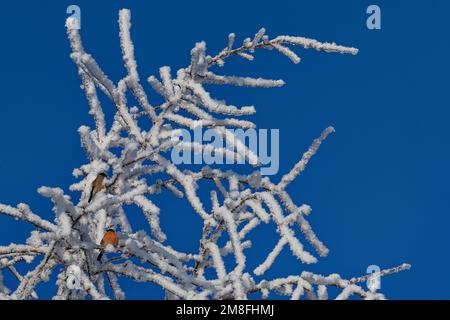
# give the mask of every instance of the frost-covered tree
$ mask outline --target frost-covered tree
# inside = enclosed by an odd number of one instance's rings
[[[147,80],[154,91],[162,97],[164,103],[152,105],[140,81],[130,34],[130,11],[123,9],[119,13],[120,42],[126,74],[118,83],[112,82],[82,44],[76,18],[67,18],[66,25],[72,51],[71,57],[77,68],[96,128],[81,126],[78,131],[89,162],[73,170],[73,175],[80,180],[70,186],[70,190],[81,194],[76,204],[61,188],[40,187],[37,192],[53,201],[54,221],[47,221],[36,214],[23,202],[16,207],[0,204],[0,213],[31,224],[37,229],[32,231],[25,244],[12,244],[0,247],[0,299],[34,299],[39,297],[36,287],[41,281],[48,281],[51,271],[58,270],[54,299],[125,299],[119,278],[128,277],[138,282],[150,282],[162,287],[166,299],[246,299],[253,293],[265,298],[280,295],[292,298],[327,299],[330,285],[339,289],[336,299],[346,299],[354,295],[367,299],[382,299],[376,284],[366,289],[361,283],[368,279],[408,269],[406,264],[377,273],[347,280],[336,274],[325,276],[306,271],[273,279],[264,279],[264,274],[286,246],[302,264],[317,263],[317,257],[305,248],[306,243],[321,257],[326,256],[329,250],[317,237],[307,220],[312,208],[305,204],[297,205],[285,189],[301,173],[326,137],[335,130],[331,127],[326,128],[303,155],[297,164],[277,182],[259,174],[258,156],[232,133],[232,128],[254,128],[256,124],[238,117],[255,114],[254,106],[237,107],[211,97],[204,84],[271,88],[282,86],[284,81],[222,75],[215,72],[231,57],[253,60],[256,49],[274,49],[298,64],[301,58],[290,47],[295,46],[329,52],[357,54],[358,49],[296,36],[267,37],[264,29],[260,29],[253,38],[246,38],[241,45],[235,45],[235,34],[229,34],[227,46],[215,56],[207,55],[205,42],[198,42],[191,51],[191,63],[174,74],[168,66],[160,67],[159,78],[151,75]],[[197,252],[182,252],[166,244],[166,236],[159,222],[160,210],[152,195],[169,192],[169,196],[184,197],[197,214],[193,219],[201,219],[203,226]],[[183,170],[170,159],[173,148],[211,152],[229,157],[240,157],[253,166],[248,174],[238,174],[231,170],[225,171],[205,167],[199,171]],[[261,249],[253,247],[248,235],[262,223],[275,225],[280,240],[255,270],[249,270],[246,263],[246,251]],[[180,129],[193,130],[200,126],[211,128],[227,142],[227,148],[218,148],[210,144],[198,144],[177,139]],[[127,218],[127,209],[133,204],[138,206],[148,222],[150,233],[133,230]],[[120,239],[118,246],[100,247],[101,239],[108,228],[114,228]],[[115,115],[112,123],[107,125],[99,97],[100,93],[108,98]],[[200,181],[210,181],[210,203],[204,204],[197,193]],[[17,289],[7,288],[2,281],[4,272],[11,272],[18,280]],[[102,173],[108,175],[90,200],[93,181]],[[15,265],[21,261],[34,266],[28,273],[20,274]],[[97,259],[99,249],[117,252],[109,258]],[[137,105],[131,107],[130,97]]]

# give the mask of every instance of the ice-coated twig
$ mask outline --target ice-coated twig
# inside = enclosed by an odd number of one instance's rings
[[[56,226],[50,222],[43,219],[31,211],[28,205],[24,204],[19,204],[16,208],[6,205],[0,204],[0,213],[10,216],[14,218],[26,221],[37,227],[47,231],[56,231]]]
[[[293,181],[305,168],[312,156],[316,153],[319,148],[321,144],[327,137],[330,133],[334,132],[334,127],[327,127],[321,134],[318,138],[314,140],[308,151],[304,153],[301,159],[288,174],[284,175],[278,185],[279,189],[285,189],[287,185]]]
[[[129,10],[124,9],[119,11],[119,21],[120,33],[119,31],[120,43],[124,62],[128,72],[128,76],[126,79],[127,84],[137,100],[153,121],[155,121],[157,116],[153,107],[149,104],[147,96],[140,82],[139,75],[137,71],[137,64],[134,55],[134,46],[132,42],[130,33],[131,23],[130,19],[131,15]]]
[[[243,46],[233,49],[229,46],[222,51],[217,55],[211,58],[208,63],[209,65],[218,64],[223,64],[223,60],[233,55],[237,55],[245,58],[249,60],[253,60],[253,57],[244,51],[248,51],[252,52],[257,48],[270,48],[274,47],[287,56],[295,63],[300,62],[300,58],[292,51],[283,45],[293,45],[300,46],[306,49],[311,48],[315,49],[318,51],[345,53],[349,53],[354,55],[358,53],[358,49],[351,47],[347,47],[335,44],[336,43],[323,43],[316,40],[303,37],[283,36],[279,36],[271,40],[266,37],[262,36],[255,42],[244,41]],[[235,34],[230,34],[229,38],[235,39]]]
[[[406,270],[409,270],[411,267],[411,265],[405,263],[401,265],[393,268],[383,270],[378,273],[373,273],[363,276],[350,279],[350,283],[357,283],[365,281],[371,277],[376,276],[382,276],[391,274],[399,272]]]

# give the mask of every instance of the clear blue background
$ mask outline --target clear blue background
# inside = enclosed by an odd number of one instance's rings
[[[235,32],[239,41],[253,34],[263,25],[272,37],[280,34],[299,35],[359,47],[358,56],[331,54],[297,50],[304,60],[295,66],[285,57],[273,52],[261,51],[251,63],[234,58],[225,66],[224,73],[279,78],[287,82],[286,87],[274,89],[219,88],[213,92],[236,105],[254,104],[259,112],[253,119],[262,128],[281,128],[280,175],[288,171],[323,128],[332,124],[338,131],[326,141],[307,169],[288,189],[298,202],[310,204],[314,210],[309,220],[320,238],[332,252],[313,266],[302,265],[285,250],[267,276],[301,272],[306,269],[325,274],[337,272],[346,277],[365,275],[367,265],[376,264],[384,268],[408,262],[413,265],[412,270],[383,278],[382,290],[390,299],[450,299],[449,242],[450,207],[448,123],[450,115],[448,100],[450,68],[450,39],[448,35],[449,1],[246,1],[77,1],[1,2],[0,7],[0,109],[0,202],[7,204],[28,203],[35,212],[52,220],[51,203],[37,194],[36,189],[41,185],[62,187],[65,191],[74,180],[71,170],[86,162],[76,129],[83,124],[93,125],[75,66],[70,59],[64,24],[67,6],[74,3],[81,7],[82,34],[86,48],[115,82],[124,75],[118,40],[118,10],[124,6],[132,10],[132,31],[140,73],[143,79],[158,72],[159,66],[170,65],[174,70],[189,63],[189,52],[196,41],[206,40],[210,54],[225,47],[228,33]],[[162,207],[162,226],[174,247],[192,251],[197,249],[200,230],[199,219],[186,205],[185,200],[174,201],[171,196],[157,196],[154,201]],[[256,252],[249,250],[249,268],[257,266],[277,240],[272,227],[263,227],[254,234]],[[0,215],[0,243],[23,242],[31,229],[22,223]],[[128,298],[162,298],[161,290],[154,286],[124,280],[123,286]],[[380,5],[382,12],[382,30],[367,30],[366,25],[366,7],[373,3]],[[55,292],[54,285],[40,285],[42,298],[50,298]],[[136,209],[130,217],[136,229],[146,228]],[[156,99],[155,93],[150,93],[150,99]]]

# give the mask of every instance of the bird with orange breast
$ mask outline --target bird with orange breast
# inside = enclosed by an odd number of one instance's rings
[[[94,180],[92,183],[92,186],[90,194],[88,201],[88,203],[90,203],[94,196],[101,190],[103,186],[103,182],[106,177],[107,177],[105,173],[102,172],[98,174],[98,175]]]
[[[101,247],[100,252],[97,258],[97,261],[101,261],[101,259],[104,253],[105,249],[108,245],[112,246],[116,249],[119,243],[119,237],[117,233],[112,229],[108,229],[104,235],[100,243]]]

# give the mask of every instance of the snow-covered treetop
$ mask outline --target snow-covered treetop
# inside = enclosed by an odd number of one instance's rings
[[[367,279],[367,275],[347,280],[336,274],[324,276],[305,271],[275,279],[263,279],[283,248],[287,247],[300,263],[311,264],[330,251],[317,237],[307,220],[311,206],[296,203],[285,189],[304,169],[321,144],[334,129],[327,127],[303,155],[296,165],[277,182],[259,174],[257,155],[233,135],[232,128],[256,128],[255,124],[239,117],[255,114],[255,106],[234,106],[212,96],[205,87],[206,84],[270,88],[284,85],[284,80],[224,75],[219,72],[229,58],[236,57],[252,61],[257,49],[275,50],[298,64],[301,58],[292,49],[296,47],[334,53],[357,54],[356,48],[321,42],[303,37],[285,36],[269,37],[264,28],[237,46],[235,34],[231,33],[223,50],[214,55],[207,54],[206,42],[197,42],[191,52],[190,65],[173,72],[169,66],[160,67],[158,76],[151,76],[146,79],[151,88],[162,97],[163,103],[155,105],[150,102],[138,72],[130,32],[130,11],[125,9],[119,12],[119,35],[126,75],[115,84],[84,47],[74,17],[67,20],[67,33],[72,50],[71,57],[77,67],[95,127],[81,126],[78,131],[88,162],[73,170],[73,175],[80,180],[70,186],[70,190],[81,194],[75,202],[59,188],[41,187],[37,192],[53,201],[54,221],[46,221],[22,203],[16,207],[0,204],[0,213],[25,221],[36,227],[24,244],[12,244],[0,247],[0,299],[24,299],[37,298],[36,285],[42,281],[47,281],[51,272],[60,266],[54,299],[83,298],[87,296],[93,299],[124,299],[125,295],[120,286],[120,277],[128,277],[136,281],[154,283],[163,288],[168,299],[247,299],[251,293],[260,293],[263,298],[276,294],[298,299],[302,297],[324,299],[328,297],[327,287],[333,286],[341,290],[336,299],[347,299],[353,294],[365,299],[383,299],[383,295],[374,289],[366,290],[359,284]],[[161,211],[152,195],[169,191],[169,196],[184,197],[197,214],[203,225],[198,252],[181,252],[171,247],[159,222]],[[246,175],[235,173],[232,167],[227,171],[205,167],[198,171],[182,170],[170,160],[170,153],[175,147],[190,150],[207,149],[214,152],[243,158],[255,168]],[[255,249],[247,236],[260,224],[275,224],[279,239],[273,249],[255,269],[249,270],[246,263],[246,251]],[[199,126],[211,128],[230,144],[226,150],[209,145],[198,145],[174,138],[181,129],[192,130]],[[109,227],[115,229],[121,239],[118,248],[106,247],[106,251],[117,250],[115,258],[99,261],[95,260],[104,234]],[[150,233],[133,230],[127,218],[127,205],[138,205],[148,222]],[[212,181],[215,187],[210,190],[210,204],[205,205],[198,195],[199,181]],[[108,124],[98,95],[106,95],[115,111],[114,121]],[[10,271],[19,281],[14,291],[3,285],[1,271]],[[94,180],[101,173],[108,175],[101,190],[88,202]],[[38,261],[37,266],[23,276],[13,267],[20,262],[31,263],[34,259]],[[408,269],[408,264],[379,272],[383,275]],[[75,276],[78,283],[75,288],[68,285],[68,278]],[[224,257],[232,255],[233,264],[225,263]],[[207,268],[216,271],[213,277],[206,275]],[[110,286],[113,296],[107,297],[106,285]],[[219,239],[225,239],[224,245],[219,244]]]

